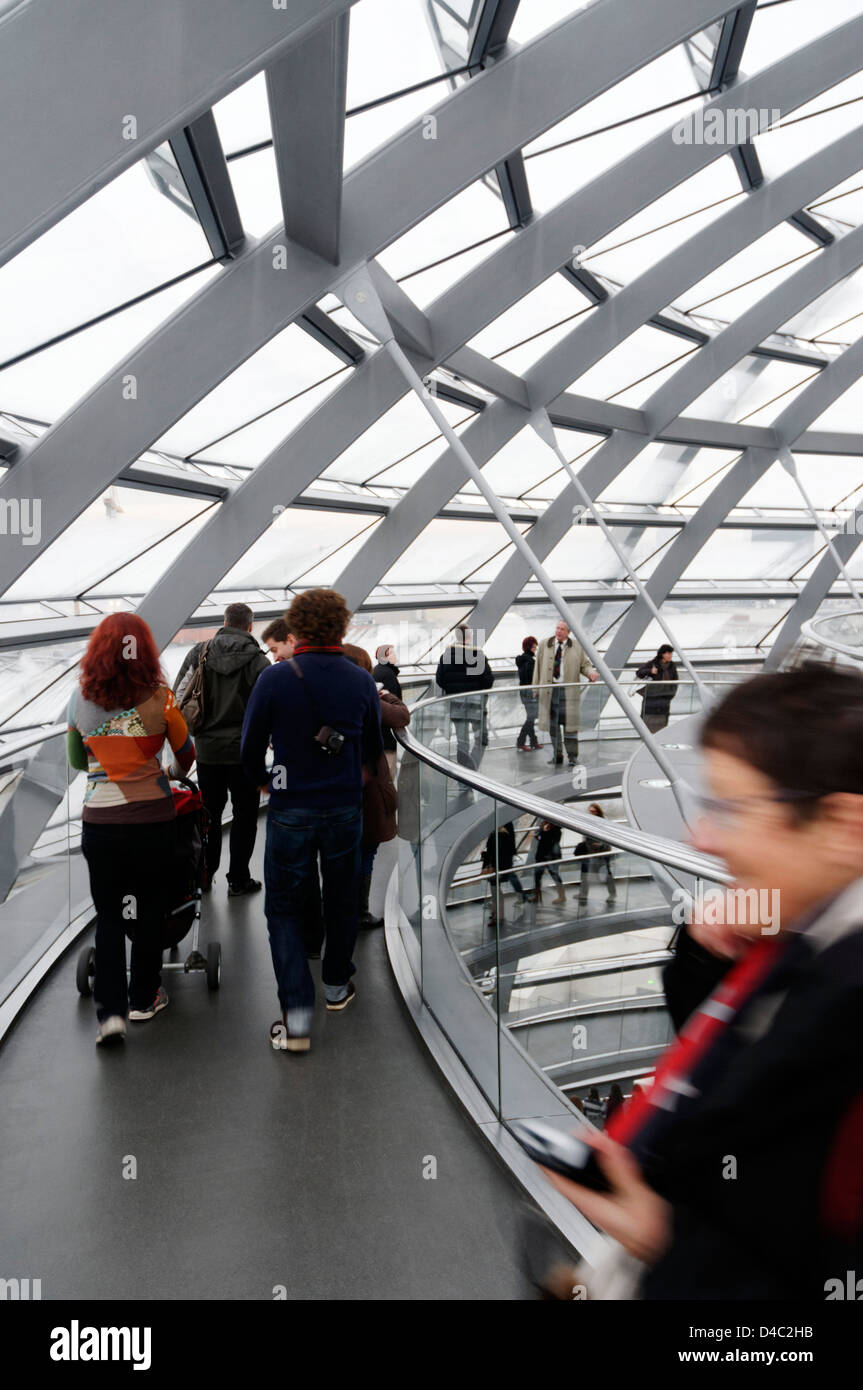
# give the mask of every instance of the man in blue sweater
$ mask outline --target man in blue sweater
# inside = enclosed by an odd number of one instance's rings
[[[326,940],[321,971],[328,1011],[342,1011],[354,997],[352,953],[358,929],[358,884],[361,850],[363,765],[376,768],[382,748],[379,693],[371,676],[344,657],[341,644],[351,617],[343,597],[331,589],[314,589],[295,597],[285,617],[296,642],[293,658],[270,667],[256,682],[246,710],[242,741],[243,767],[253,784],[269,790],[265,871],[265,909],[282,1016],[269,1030],[274,1049],[308,1052],[315,991],[302,934],[303,917],[320,855]],[[268,779],[264,759],[271,742],[275,760]]]

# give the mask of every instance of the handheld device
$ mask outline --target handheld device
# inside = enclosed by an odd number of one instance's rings
[[[513,1136],[535,1161],[581,1185],[600,1192],[610,1192],[610,1184],[600,1168],[594,1149],[577,1135],[564,1133],[546,1121],[534,1118],[527,1120],[510,1120],[508,1127]]]

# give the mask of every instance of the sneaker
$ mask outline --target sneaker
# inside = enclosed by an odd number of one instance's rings
[[[347,990],[346,994],[342,999],[332,1002],[328,1000],[326,1004],[327,1011],[341,1011],[345,1009],[355,997],[356,993],[354,985],[351,980],[347,986]]]
[[[310,1050],[310,1037],[306,1034],[299,1035],[291,1033],[284,1018],[274,1021],[270,1028],[269,1033],[271,1045],[274,1050],[290,1051],[295,1053],[306,1052]]]
[[[169,997],[165,989],[160,986],[156,997],[151,1005],[143,1009],[131,1009],[129,1013],[129,1019],[135,1021],[144,1021],[153,1018],[155,1014],[164,1009],[169,1004]]]
[[[255,893],[261,890],[262,886],[262,882],[249,878],[244,884],[236,885],[228,883],[227,897],[241,896]]]
[[[96,1041],[97,1045],[120,1043],[126,1037],[126,1021],[122,1016],[112,1015],[103,1020],[100,1025]]]
[[[517,744],[516,746],[518,751],[525,752],[532,751],[529,745],[525,744]]]

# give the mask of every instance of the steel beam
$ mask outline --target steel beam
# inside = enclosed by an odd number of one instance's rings
[[[802,625],[814,617],[837,579],[837,564],[827,549],[818,562],[805,586],[790,608],[783,621],[764,663],[764,669],[778,669],[788,653],[799,638]],[[848,529],[834,534],[833,543],[846,567],[863,538],[863,509],[859,505],[850,516]]]
[[[853,132],[735,206],[584,319],[530,370],[525,379],[534,409],[552,403],[551,418],[556,419],[556,399],[565,383],[600,359],[645,321],[650,314],[772,225],[781,222],[799,201],[801,188],[814,184],[828,188],[852,171],[859,156],[859,133]],[[640,431],[616,431],[586,465],[585,473],[606,485],[648,442],[642,431],[646,421],[650,439],[675,421],[681,409],[742,357],[751,346],[797,311],[788,304],[807,303],[822,294],[829,271],[819,262],[807,263],[752,311],[726,328],[671,378],[670,382],[640,413]],[[407,530],[398,512],[409,511],[416,536],[459,485],[460,471],[455,460],[445,453],[422,480],[422,493],[415,487],[372,534],[336,582],[347,586],[353,602],[365,597],[363,585],[382,576],[395,554],[390,541],[391,531],[403,541]],[[511,556],[481,602],[477,624],[488,632],[496,623],[498,589],[509,602],[529,573],[518,555]],[[551,547],[562,537],[569,523],[568,513],[577,499],[571,486],[564,489],[538,526],[540,534],[533,546],[541,558],[547,553],[543,532],[547,530]],[[497,452],[519,427],[517,416],[510,434],[497,427],[498,405],[494,403],[484,414],[482,437]],[[853,262],[855,242],[827,260],[838,280]],[[464,433],[467,446],[475,460],[487,459],[474,424]]]
[[[785,321],[797,308],[788,309],[789,303],[802,308],[855,269],[863,259],[863,231],[855,230],[826,250],[816,261],[809,261],[681,367],[647,402],[643,411],[652,424],[650,437],[656,437],[666,421],[702,392],[747,352],[747,342],[757,341],[772,326]],[[584,485],[594,497],[640,452],[647,440],[618,431],[595,452],[579,474]],[[475,622],[487,631],[494,627],[528,576],[513,556],[500,571],[479,603]],[[571,486],[564,489],[537,524],[533,546],[542,558],[561,540],[569,526],[569,510],[578,499]],[[783,440],[778,424],[773,427],[772,444],[749,446],[744,457],[774,459]],[[650,594],[657,606],[656,575],[670,563],[670,556],[681,544],[682,536],[672,545],[649,583]],[[815,385],[835,368],[837,359],[816,380]],[[696,535],[699,514],[687,524]],[[614,641],[622,645],[625,640],[620,632]],[[740,206],[741,212],[750,206],[750,199]],[[782,220],[781,205],[777,210],[777,220]]]
[[[339,264],[348,42],[348,14],[342,14],[321,24],[316,30],[267,69],[266,82],[285,231],[290,238],[333,264]]]
[[[239,4],[234,0],[90,0],[31,0],[0,17],[0,91],[4,114],[0,123],[0,265],[112,180],[327,21],[346,11],[355,0],[284,0],[284,4]]]
[[[748,450],[720,481],[696,514],[669,548],[647,583],[655,603],[661,604],[704,543],[728,513],[775,462],[780,450]],[[823,413],[831,403],[853,385],[863,371],[863,341],[862,337],[803,389],[774,423],[777,433],[790,447],[813,420]],[[613,665],[625,650],[628,657],[650,618],[636,601],[623,620],[609,648],[608,659]],[[863,259],[863,228],[858,228],[826,251],[825,256],[855,237],[858,247],[858,265]]]
[[[135,350],[36,444],[0,481],[0,499],[42,498],[42,537],[38,546],[5,546],[0,551],[0,593],[4,591],[112,480],[213,387],[328,290],[333,268],[277,231],[235,261]],[[425,140],[426,121],[415,122],[346,176],[343,201],[343,260],[363,263],[498,162],[504,152],[519,147],[695,29],[730,8],[710,0],[657,0],[648,16],[640,9],[621,34],[614,0],[599,0],[459,89],[434,110],[439,139]],[[577,61],[585,47],[595,55],[589,68]]]

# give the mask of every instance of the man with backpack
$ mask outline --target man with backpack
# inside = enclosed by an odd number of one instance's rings
[[[252,633],[254,614],[246,604],[236,603],[227,606],[223,625],[211,640],[192,646],[181,667],[174,687],[179,707],[187,719],[195,740],[198,782],[210,820],[206,857],[207,887],[211,886],[221,859],[222,817],[229,795],[231,801],[230,860],[227,877],[229,897],[260,891],[261,882],[250,877],[249,866],[256,838],[259,791],[244,774],[241,757],[241,736],[246,707],[257,678],[271,665]]]

